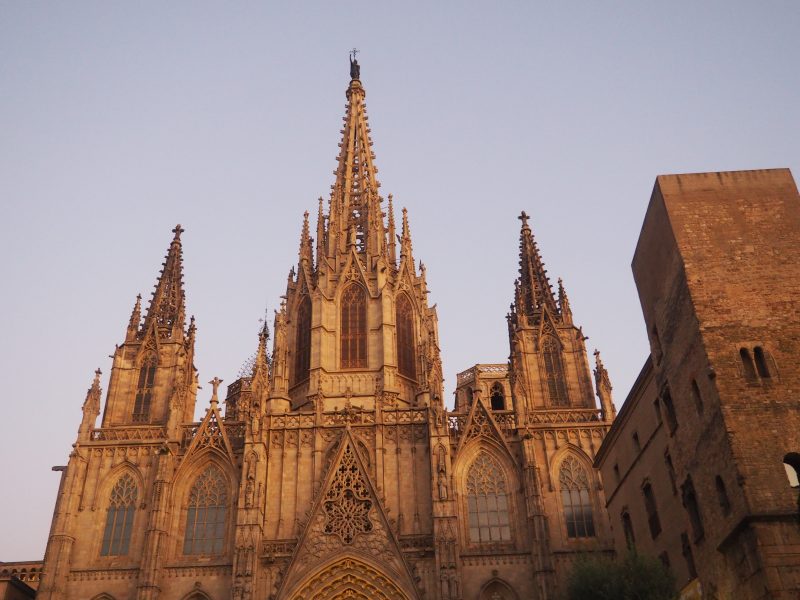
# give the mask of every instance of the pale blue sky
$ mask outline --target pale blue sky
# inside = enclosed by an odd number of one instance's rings
[[[59,477],[49,467],[66,463],[81,415],[80,407],[96,366],[108,374],[114,344],[121,342],[136,292],[149,296],[175,223],[183,223],[187,306],[198,322],[197,366],[203,383],[216,375],[230,383],[255,347],[259,317],[276,306],[296,256],[302,213],[330,190],[348,79],[347,50],[358,46],[382,190],[409,210],[416,256],[426,262],[432,302],[437,303],[448,398],[457,372],[477,362],[504,362],[509,354],[505,318],[516,275],[520,210],[527,211],[553,282],[563,276],[577,321],[589,337],[587,349],[601,348],[619,406],[647,354],[646,338],[629,264],[656,174],[788,166],[800,174],[800,3],[792,2],[471,3],[343,2],[332,3],[112,2],[17,2],[0,3],[0,274],[2,278],[0,356],[6,426],[0,441],[0,520],[0,560],[39,559],[43,554]],[[207,405],[208,388],[198,398],[198,410]]]

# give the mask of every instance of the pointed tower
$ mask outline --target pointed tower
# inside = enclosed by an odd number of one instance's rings
[[[124,425],[169,425],[176,430],[167,433],[176,435],[178,423],[192,421],[195,407],[196,373],[193,365],[195,328],[193,318],[188,329],[185,328],[185,296],[183,288],[181,226],[177,225],[143,321],[141,317],[141,296],[138,296],[127,328],[125,341],[115,351],[102,425],[103,428]]]
[[[308,212],[304,214],[301,230],[298,266],[290,274],[284,301],[275,319],[272,374],[268,406],[271,413],[297,409],[310,410],[317,399],[329,408],[343,405],[346,396],[353,405],[369,409],[385,397],[412,406],[429,404],[434,397],[441,405],[442,389],[436,311],[428,306],[425,279],[414,265],[407,211],[403,209],[399,264],[392,199],[384,213],[365,102],[366,93],[360,79],[360,66],[353,60],[334,183],[325,215],[320,199],[316,227],[316,253],[310,235]]]

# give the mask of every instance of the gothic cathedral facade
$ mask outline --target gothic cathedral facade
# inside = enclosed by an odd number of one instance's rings
[[[524,212],[521,217],[519,274],[508,319],[510,354],[506,364],[478,364],[458,375],[454,411],[445,408],[436,308],[428,305],[425,267],[415,262],[407,213],[403,210],[397,235],[392,195],[384,202],[379,190],[358,64],[353,63],[335,182],[326,208],[320,198],[314,239],[305,213],[297,265],[289,274],[285,297],[275,317],[271,352],[266,324],[260,333],[252,369],[229,386],[221,409],[216,378],[204,419],[194,422],[199,377],[193,363],[195,328],[193,317],[187,327],[182,276],[182,229],[178,225],[144,317],[139,297],[113,363],[100,427],[95,426],[101,410],[99,371],[86,397],[76,443],[62,476],[38,594],[44,600],[88,599],[239,600],[261,599],[512,600],[554,598],[572,561],[583,551],[610,552],[612,543],[601,483],[591,463],[614,416],[610,382],[597,354],[595,371],[596,403],[582,330],[575,325],[562,283],[554,294]]]

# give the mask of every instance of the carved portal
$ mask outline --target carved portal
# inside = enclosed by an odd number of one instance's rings
[[[294,594],[290,596],[293,600],[337,600],[341,599],[356,600],[409,600],[407,595],[398,588],[391,578],[380,571],[361,561],[353,558],[346,558],[331,565],[312,576],[302,584]]]

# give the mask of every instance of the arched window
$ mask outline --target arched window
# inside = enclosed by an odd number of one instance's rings
[[[559,477],[562,502],[567,528],[568,538],[594,537],[595,533],[588,477],[585,470],[580,464],[578,460],[572,456],[567,456],[560,465]]]
[[[398,367],[400,374],[412,379],[416,379],[416,368],[414,334],[414,310],[411,302],[406,294],[400,294],[397,299],[396,308],[396,324]]]
[[[126,473],[116,482],[111,492],[101,550],[101,556],[125,555],[128,553],[138,491],[133,478]]]
[[[143,362],[140,371],[137,386],[137,390],[132,418],[133,422],[138,422],[145,423],[150,421],[150,415],[151,401],[157,365],[156,357],[150,354]]]
[[[485,452],[481,452],[470,467],[466,484],[468,511],[469,533],[470,541],[478,543],[497,542],[507,542],[511,540],[507,485],[505,478],[500,467],[494,459]]]
[[[307,380],[309,376],[311,345],[311,301],[308,295],[303,295],[298,307],[297,316],[295,354],[293,380],[294,384]]]
[[[216,466],[210,466],[198,477],[190,491],[183,550],[184,554],[220,554],[224,551],[226,523],[227,495],[227,488],[224,476]]]
[[[505,410],[505,400],[503,388],[501,382],[496,382],[491,389],[491,395],[490,397],[492,410]]]
[[[344,291],[341,301],[341,362],[342,368],[365,368],[367,364],[367,304],[366,293],[363,287],[357,284],[352,284]]]
[[[568,406],[569,402],[565,383],[560,344],[553,337],[548,335],[545,338],[543,345],[543,358],[547,384],[551,406]]]
[[[770,374],[765,353],[761,346],[756,346],[754,349],[754,354],[756,367],[759,377],[764,378],[770,378]]]

